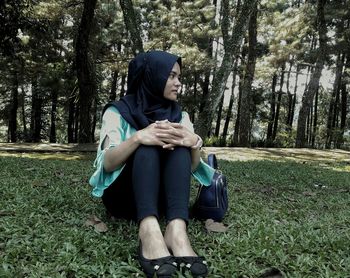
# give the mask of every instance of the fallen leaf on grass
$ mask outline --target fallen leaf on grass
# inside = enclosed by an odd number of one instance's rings
[[[44,187],[48,186],[48,182],[40,180],[35,180],[32,182],[32,186],[35,187]]]
[[[222,223],[220,222],[215,222],[215,221],[211,219],[207,219],[205,222],[205,227],[208,232],[226,232],[228,229],[229,228]]]
[[[82,180],[79,178],[73,178],[71,181],[71,182],[76,183],[80,182]]]
[[[3,216],[15,216],[15,212],[11,211],[0,211],[0,217]]]
[[[54,176],[59,177],[57,178],[61,178],[64,177],[64,173],[59,171],[55,171],[57,172],[54,172]]]
[[[36,169],[34,168],[27,168],[23,170],[27,171],[32,171]]]
[[[306,192],[301,193],[305,196],[314,196],[317,194],[313,192],[304,191]]]
[[[88,226],[93,226],[96,232],[103,233],[103,232],[107,232],[108,230],[107,226],[104,222],[94,215],[91,215],[85,222],[85,226],[90,227]]]

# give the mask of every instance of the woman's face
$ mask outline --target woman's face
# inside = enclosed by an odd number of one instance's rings
[[[176,101],[179,91],[180,86],[181,88],[180,76],[181,72],[179,64],[176,62],[173,67],[171,71],[164,89],[164,93],[163,94],[164,98],[169,100]]]

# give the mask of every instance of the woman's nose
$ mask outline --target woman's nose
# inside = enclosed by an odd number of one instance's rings
[[[177,77],[175,85],[179,87],[183,84],[181,82]]]

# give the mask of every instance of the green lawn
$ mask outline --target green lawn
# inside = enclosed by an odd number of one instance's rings
[[[208,234],[204,231],[203,224],[197,221],[191,221],[189,231],[195,249],[200,255],[205,255],[210,265],[210,277],[268,277],[263,274],[274,268],[282,273],[283,277],[349,277],[350,269],[350,178],[349,165],[341,162],[323,163],[319,165],[314,162],[289,162],[282,160],[236,162],[220,161],[221,170],[227,175],[229,182],[230,211],[224,221],[230,227],[226,234]],[[124,221],[111,222],[106,219],[105,212],[99,200],[90,196],[90,187],[87,182],[92,170],[92,157],[69,160],[69,156],[35,155],[27,157],[8,156],[3,153],[0,157],[0,199],[0,277],[144,277],[135,258],[137,243],[137,227],[132,223]],[[106,233],[100,234],[84,224],[89,215],[95,215],[105,221],[109,229]],[[197,189],[193,185],[193,197]]]

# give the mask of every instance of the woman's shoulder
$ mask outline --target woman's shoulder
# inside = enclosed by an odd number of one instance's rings
[[[124,121],[125,121],[118,110],[115,106],[110,106],[105,109],[105,110],[102,117],[103,122],[108,123],[113,123],[114,125],[117,123],[123,124],[124,126]]]
[[[187,117],[189,117],[189,115],[187,111],[183,111],[181,112],[182,114],[182,118]]]

